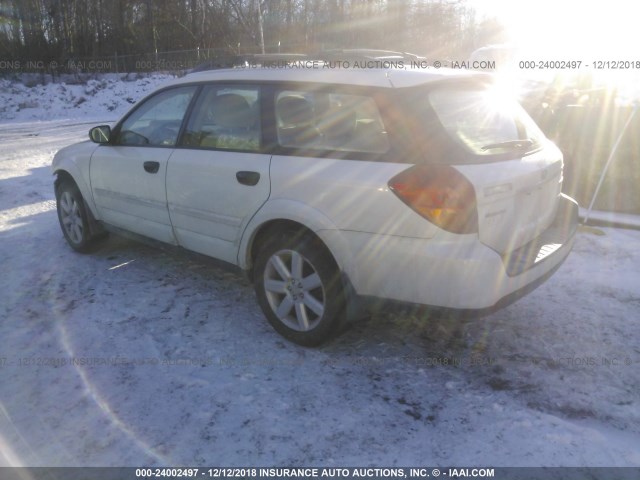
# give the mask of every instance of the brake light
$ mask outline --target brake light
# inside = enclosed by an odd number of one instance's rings
[[[478,232],[478,221],[475,189],[466,177],[453,167],[444,165],[432,165],[420,166],[416,165],[394,176],[388,183],[390,189],[406,204],[416,212],[437,226],[452,233],[465,234]]]

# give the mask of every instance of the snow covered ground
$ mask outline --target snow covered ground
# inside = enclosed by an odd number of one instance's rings
[[[163,83],[174,77],[166,74],[101,74],[95,78],[81,78],[66,74],[59,82],[42,84],[41,76],[24,74],[18,79],[0,79],[0,123],[60,119],[91,119],[108,118],[117,119],[135,103]]]
[[[243,277],[193,255],[156,248],[113,236],[91,255],[76,254],[66,245],[58,225],[49,164],[56,149],[87,138],[89,125],[80,120],[82,111],[72,110],[75,120],[14,123],[25,119],[19,111],[12,122],[0,126],[0,359],[0,466],[138,466],[142,465],[411,466],[640,466],[640,231],[590,228],[579,233],[573,253],[555,276],[528,297],[491,316],[462,323],[418,313],[386,312],[356,325],[335,341],[319,349],[305,349],[286,342],[269,327],[254,299],[252,288]],[[84,113],[105,122],[116,118],[115,112],[92,107]],[[65,118],[66,112],[53,106],[49,118]]]

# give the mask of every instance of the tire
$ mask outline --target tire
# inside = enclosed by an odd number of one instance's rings
[[[99,238],[92,233],[89,219],[82,195],[76,185],[72,182],[68,180],[64,180],[56,187],[56,198],[58,218],[64,236],[68,244],[76,251],[83,253],[89,252]]]
[[[344,289],[339,270],[332,256],[320,242],[308,235],[297,236],[291,231],[270,239],[258,253],[254,269],[254,286],[259,304],[272,327],[284,337],[293,342],[305,346],[317,346],[326,341],[338,331],[344,319]]]

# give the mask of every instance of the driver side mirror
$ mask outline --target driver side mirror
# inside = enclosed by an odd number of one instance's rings
[[[89,136],[92,141],[99,144],[104,144],[109,143],[111,135],[111,130],[110,126],[106,125],[100,125],[102,126],[97,126],[89,130]]]

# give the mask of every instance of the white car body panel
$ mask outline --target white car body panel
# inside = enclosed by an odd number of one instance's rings
[[[330,245],[325,240],[325,244],[329,247],[340,267],[346,269],[349,263],[344,261],[349,258],[348,254],[347,245],[341,238],[340,232],[330,218],[312,206],[297,200],[280,198],[272,199],[265,203],[250,221],[243,233],[238,252],[237,265],[244,270],[252,269],[251,251],[256,234],[263,227],[271,222],[284,220],[297,223],[304,226],[315,233],[323,239],[326,232],[335,232],[339,234]]]
[[[161,241],[172,244],[176,243],[167,207],[166,178],[168,160],[174,149],[161,147],[112,146],[102,145],[92,154],[90,173],[92,190],[99,217],[98,218],[112,225]],[[144,163],[149,161],[159,163],[159,169],[156,174],[145,171]]]
[[[352,269],[351,282],[357,294],[415,303],[460,309],[479,309],[490,308],[507,296],[524,288],[562,263],[572,248],[573,240],[563,246],[563,250],[548,260],[535,265],[516,277],[508,277],[501,255],[479,242],[476,235],[454,235],[444,232],[437,238],[425,241],[421,239],[354,232],[342,232],[353,256],[350,262],[358,267]]]
[[[97,219],[97,210],[93,198],[90,180],[90,160],[92,153],[100,146],[90,141],[85,141],[72,145],[68,146],[58,151],[55,155],[52,162],[52,169],[54,173],[61,171],[65,171],[71,175],[83,196],[86,204]]]
[[[269,169],[270,155],[258,153],[244,153],[204,150],[176,149],[169,160],[166,187],[169,213],[178,243],[183,247],[236,264],[241,234],[251,218],[267,199],[270,191]],[[261,177],[256,185],[250,186],[239,183],[236,177],[237,171],[249,171],[258,173]]]
[[[558,198],[562,184],[562,154],[550,141],[542,150],[519,159],[489,164],[455,166],[475,187],[478,206],[479,234],[480,241],[498,252],[503,253],[520,247],[534,238],[549,227],[555,216]]]
[[[405,164],[341,160],[274,155],[271,166],[272,190],[270,199],[262,208],[268,210],[274,201],[287,201],[280,210],[268,218],[286,217],[291,204],[312,205],[317,215],[327,220],[310,227],[328,246],[358,294],[437,306],[467,309],[487,308],[552,270],[564,260],[572,244],[565,245],[563,252],[513,278],[507,275],[501,253],[521,247],[548,228],[555,217],[560,194],[562,159],[556,147],[550,144],[541,151],[526,158],[492,164],[495,168],[487,169],[487,164],[456,166],[474,185],[479,199],[480,232],[476,234],[456,235],[441,230],[404,205],[387,187],[388,180],[410,166]],[[247,230],[247,238],[264,218],[261,210]],[[249,260],[241,255],[240,265],[247,268]],[[294,219],[306,225],[310,224],[305,217]],[[508,191],[495,187],[510,184]],[[496,210],[503,212],[500,216],[493,214]],[[544,170],[545,181],[539,181]],[[240,246],[244,252],[246,241]]]
[[[428,222],[403,204],[388,187],[388,180],[410,166],[406,164],[396,163],[373,162],[354,160],[332,159],[274,155],[271,163],[272,199],[289,199],[311,205],[332,221],[337,229],[342,230],[367,232],[423,238],[431,238],[439,229]]]

